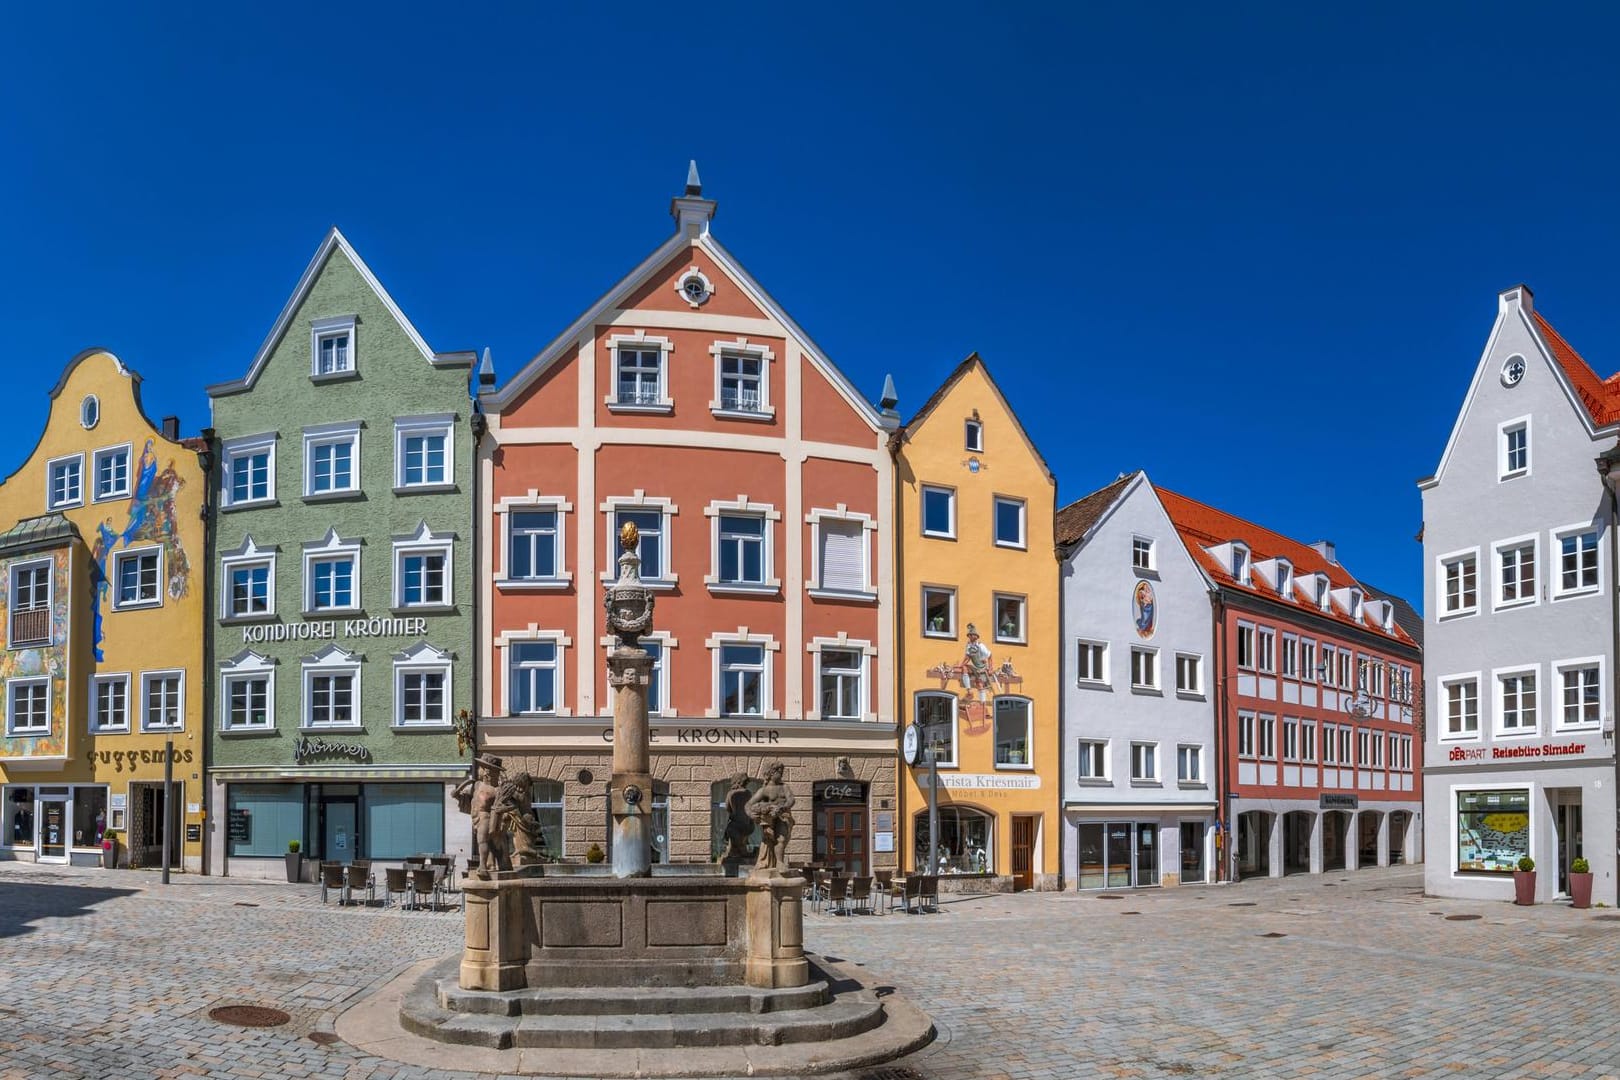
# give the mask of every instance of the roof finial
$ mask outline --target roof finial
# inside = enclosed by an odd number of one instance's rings
[[[477,373],[477,379],[480,386],[493,386],[496,381],[495,369],[493,365],[491,349],[486,346],[483,352]]]
[[[898,398],[892,374],[886,374],[882,392],[879,402],[880,409],[886,414],[893,414],[898,403]]]
[[[700,197],[702,193],[702,187],[695,159],[690,159],[689,168],[685,186],[685,195],[689,197]]]

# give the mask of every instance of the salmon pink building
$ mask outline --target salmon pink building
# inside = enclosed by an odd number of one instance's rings
[[[479,746],[535,777],[536,807],[550,855],[580,858],[609,847],[606,789],[612,752],[602,595],[616,571],[616,536],[627,522],[640,530],[641,577],[656,591],[651,692],[654,861],[707,862],[725,850],[728,792],[758,785],[766,764],[780,759],[797,802],[789,858],[841,863],[851,874],[894,863],[895,814],[892,553],[893,481],[887,440],[898,420],[871,405],[710,232],[716,203],[703,198],[694,165],[684,194],[671,203],[677,230],[504,385],[479,394],[487,428],[478,443],[481,655]]]

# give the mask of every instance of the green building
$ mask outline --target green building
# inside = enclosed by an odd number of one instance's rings
[[[280,876],[290,840],[299,840],[306,860],[398,859],[424,852],[470,853],[470,828],[451,795],[467,768],[453,728],[457,712],[473,702],[473,463],[469,385],[473,352],[434,353],[343,236],[334,228],[322,243],[242,379],[209,387],[213,414],[211,657],[207,825],[212,867],[234,876]]]

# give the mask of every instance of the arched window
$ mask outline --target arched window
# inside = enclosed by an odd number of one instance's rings
[[[734,812],[741,817],[741,803],[746,801],[745,797],[739,796],[739,805],[734,808],[728,802],[733,788],[733,780],[727,779],[711,783],[711,860],[720,861],[728,850],[727,829]],[[750,822],[751,832],[745,842],[746,856],[749,861],[756,857],[762,834],[758,823]],[[762,782],[755,778],[746,778],[743,788],[749,795],[758,790]]]
[[[995,866],[993,848],[995,830],[993,816],[968,807],[943,806],[938,809],[939,837],[937,851],[938,863],[933,872],[941,874],[977,874],[993,872]],[[925,810],[917,812],[914,825],[915,847],[915,865],[920,873],[928,873],[929,847],[929,813]]]

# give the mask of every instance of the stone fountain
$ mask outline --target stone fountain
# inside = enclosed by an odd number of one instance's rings
[[[455,1058],[457,1066],[514,1072],[655,1076],[826,1072],[888,1060],[927,1043],[934,1032],[926,1017],[829,960],[807,957],[803,947],[803,881],[784,862],[795,803],[775,763],[741,809],[763,834],[755,865],[746,877],[725,876],[720,865],[654,866],[650,842],[652,785],[647,697],[653,663],[638,641],[652,629],[654,598],[639,578],[638,531],[628,523],[620,536],[618,577],[605,596],[607,629],[619,639],[606,660],[613,697],[614,758],[609,793],[612,822],[611,861],[606,865],[544,863],[537,852],[527,773],[507,774],[499,758],[476,756],[472,775],[457,792],[472,817],[481,863],[464,879],[465,935],[462,954],[411,976],[413,985],[396,995],[398,1034],[363,1048],[394,1058],[443,1067],[431,1044],[450,1044],[480,1059]]]

